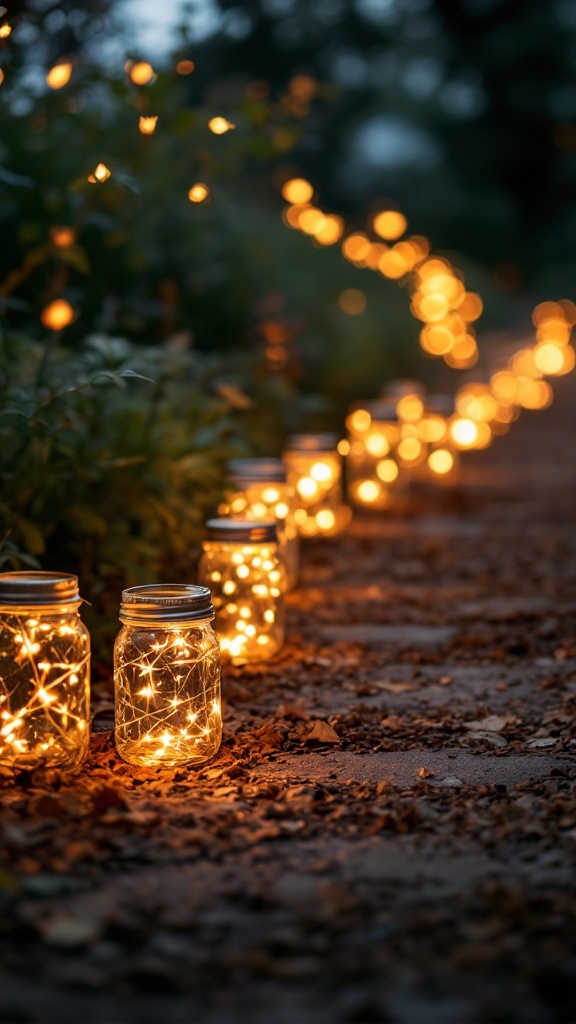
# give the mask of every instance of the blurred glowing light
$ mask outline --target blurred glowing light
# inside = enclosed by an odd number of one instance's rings
[[[198,182],[192,186],[188,192],[188,199],[194,203],[202,203],[207,199],[210,193],[208,188],[205,184]]]
[[[149,135],[155,133],[158,117],[156,116],[141,116],[139,119],[139,129],[142,134]]]
[[[302,477],[297,482],[296,487],[300,495],[305,498],[311,498],[318,492],[318,486],[315,480],[310,477]]]
[[[416,438],[408,437],[401,440],[398,446],[398,454],[403,461],[408,462],[416,461],[420,456],[422,452],[422,445]]]
[[[298,220],[298,225],[301,231],[310,235],[314,235],[322,230],[324,226],[326,218],[322,211],[313,206],[307,206],[303,208]]]
[[[491,389],[497,400],[504,403],[511,403],[515,400],[517,389],[517,379],[514,373],[507,371],[498,371],[491,377]]]
[[[541,377],[541,371],[537,365],[533,348],[526,348],[521,350],[513,356],[510,364],[513,371],[520,377],[527,377],[536,379]]]
[[[397,465],[393,459],[384,459],[378,463],[376,469],[377,476],[385,483],[391,483],[396,480],[399,474],[399,470]]]
[[[384,276],[394,280],[404,276],[411,268],[411,262],[407,260],[405,255],[394,247],[394,248],[384,252],[378,262],[378,268]]]
[[[554,375],[558,374],[562,371],[564,364],[564,356],[563,349],[551,343],[543,343],[536,346],[534,353],[535,363],[542,373],[549,375]]]
[[[46,76],[46,82],[50,88],[57,90],[67,85],[70,80],[73,68],[72,62],[63,62],[55,65],[49,70]]]
[[[447,449],[438,449],[433,451],[428,458],[428,465],[433,472],[439,475],[447,474],[453,468],[454,462],[452,454]]]
[[[152,66],[150,63],[144,61],[133,64],[129,69],[129,76],[134,84],[143,86],[151,83],[156,79],[156,75]]]
[[[532,321],[535,327],[537,327],[547,320],[554,319],[562,319],[564,315],[562,307],[558,302],[547,301],[539,304],[535,307],[532,313]]]
[[[342,243],[342,250],[344,257],[355,263],[363,261],[370,250],[371,243],[367,236],[361,233],[355,233],[348,236]]]
[[[222,135],[235,128],[235,125],[222,116],[216,116],[208,121],[208,127],[213,134]]]
[[[176,71],[178,74],[183,76],[191,74],[195,69],[195,65],[193,61],[186,59],[179,61],[176,65]]]
[[[329,509],[322,509],[316,513],[315,517],[316,525],[322,530],[329,530],[333,528],[336,521],[334,513]]]
[[[70,324],[74,318],[74,312],[72,307],[68,301],[64,299],[56,299],[43,309],[41,316],[41,321],[44,327],[51,330],[61,330]]]
[[[567,344],[570,338],[570,327],[563,318],[549,318],[540,322],[537,329],[537,337],[539,341],[549,341],[561,345]]]
[[[87,180],[91,183],[101,183],[107,180],[111,176],[111,172],[107,166],[103,163],[99,163],[92,174],[88,176]]]
[[[447,328],[441,325],[427,326],[420,333],[420,344],[424,351],[432,355],[443,355],[449,352],[455,342],[453,335]]]
[[[311,76],[303,74],[293,76],[289,83],[289,87],[292,94],[302,100],[309,101],[316,95],[318,87],[316,82]]]
[[[386,241],[392,241],[401,237],[407,229],[408,223],[404,215],[398,211],[392,210],[388,210],[380,212],[374,216],[372,225],[375,232]]]
[[[381,493],[381,489],[375,480],[363,480],[358,486],[357,491],[357,495],[360,500],[367,503],[371,503],[377,500]]]
[[[358,433],[363,433],[369,430],[371,425],[372,419],[371,415],[367,410],[359,409],[353,412],[347,417],[346,424],[349,429]]]
[[[563,299],[558,302],[564,317],[569,326],[572,327],[576,325],[576,303],[571,300]]]
[[[0,39],[5,39],[9,37],[12,31],[12,26],[7,23],[0,26]]]
[[[453,345],[445,355],[445,360],[447,364],[454,368],[461,369],[472,367],[478,360],[478,350],[475,338],[469,334],[465,334],[456,338]]]
[[[450,435],[456,446],[461,449],[469,449],[474,447],[478,438],[478,426],[473,420],[465,418],[457,418],[450,424]]]
[[[483,305],[482,300],[479,295],[473,292],[465,292],[461,300],[458,304],[458,310],[460,314],[466,322],[472,322],[478,319],[481,315],[483,311]]]
[[[422,298],[420,305],[421,318],[426,321],[431,322],[443,320],[449,310],[449,304],[444,295],[437,293],[436,294],[426,295]]]
[[[306,180],[302,178],[295,178],[285,182],[282,191],[282,195],[285,200],[292,204],[307,204],[311,199],[313,195],[313,186]]]
[[[350,288],[343,291],[338,297],[338,303],[342,311],[350,315],[358,315],[363,313],[366,308],[367,302],[365,294],[359,289]]]
[[[53,244],[60,248],[69,248],[75,244],[75,233],[72,228],[64,226],[53,226],[50,231],[50,236]]]
[[[310,475],[314,481],[327,483],[332,478],[333,474],[332,466],[327,463],[318,461],[313,464],[310,470]]]
[[[344,228],[343,222],[341,218],[332,214],[327,214],[324,218],[324,222],[314,233],[314,237],[317,242],[322,245],[332,245],[339,241],[342,235]]]
[[[552,389],[548,383],[527,378],[521,378],[518,383],[517,401],[523,408],[532,410],[543,409],[550,405],[552,398]]]
[[[338,442],[337,449],[338,453],[342,456],[345,457],[349,454],[350,450],[350,444],[347,439],[343,439]]]
[[[424,442],[431,443],[435,443],[440,441],[445,437],[447,430],[446,422],[441,416],[427,414],[418,425],[418,432],[420,437]]]
[[[383,434],[374,432],[368,435],[365,441],[365,446],[370,455],[376,458],[379,458],[387,455],[390,450],[390,444],[386,437]]]
[[[424,413],[424,404],[419,396],[411,394],[407,394],[400,399],[396,406],[396,410],[399,417],[404,421],[412,423],[417,422],[421,418]]]

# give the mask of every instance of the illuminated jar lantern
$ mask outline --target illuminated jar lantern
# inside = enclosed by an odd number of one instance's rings
[[[294,515],[296,508],[296,492],[287,482],[287,469],[280,459],[268,458],[235,458],[228,463],[229,483],[225,501],[218,508],[219,515],[255,521],[270,519],[276,520],[279,554],[286,568],[286,586],[289,591],[297,585],[299,565],[299,535]]]
[[[65,769],[75,769],[86,756],[89,742],[90,658],[90,636],[79,616],[80,599],[76,575],[33,571],[0,573],[0,763],[19,768],[54,767]]]
[[[211,589],[216,613],[216,627],[223,657],[234,659],[259,660],[270,657],[280,650],[284,642],[284,594],[286,587],[285,567],[279,558],[276,525],[273,521],[258,522],[225,518],[217,518],[206,522],[207,536],[203,544],[204,551],[200,563],[200,581]]]
[[[297,497],[296,521],[300,534],[307,537],[337,535],[347,526],[351,518],[351,510],[344,504],[342,470],[342,459],[338,449],[338,436],[332,433],[290,435],[283,456],[288,472],[288,482],[294,487]]]
[[[133,587],[123,591],[119,617],[123,625],[117,637],[114,652],[115,714],[115,742],[118,753],[126,761],[135,765],[165,767],[205,762],[215,755],[220,745],[222,732],[220,688],[220,661],[218,639],[211,625],[214,615],[210,591],[204,587],[180,584],[155,584]]]
[[[398,504],[406,490],[406,478],[399,463],[397,451],[400,440],[400,426],[394,404],[379,399],[354,403],[345,422],[348,430],[349,450],[347,461],[347,476],[348,492],[355,505],[382,510]]]
[[[447,395],[431,395],[426,398],[424,414],[418,424],[419,437],[426,445],[426,463],[427,479],[439,483],[453,484],[458,477],[459,467],[459,453],[451,438],[449,429],[450,421],[454,411],[452,399]]]

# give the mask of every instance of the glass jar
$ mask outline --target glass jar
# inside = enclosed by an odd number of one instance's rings
[[[0,764],[29,769],[40,767],[74,769],[83,761],[88,751],[89,735],[90,671],[90,636],[79,616],[78,576],[53,572],[24,571],[0,573]]]
[[[287,590],[291,590],[297,585],[299,566],[299,535],[294,515],[296,508],[296,495],[294,489],[287,482],[287,470],[281,460],[270,458],[235,458],[228,462],[229,484],[224,502],[218,508],[219,515],[253,521],[276,520],[279,555],[285,565]]]
[[[347,526],[351,518],[351,510],[344,504],[342,472],[342,459],[338,449],[338,436],[331,433],[290,435],[283,456],[288,472],[288,482],[294,487],[297,497],[297,506],[295,518],[300,534],[307,537],[337,535]]]
[[[123,591],[119,617],[123,625],[116,639],[114,651],[115,715],[115,742],[117,751],[124,760],[135,765],[162,767],[202,763],[213,757],[219,749],[222,732],[220,685],[220,662],[218,641],[211,624],[214,617],[210,591],[204,587],[179,584],[155,584],[133,587]]]
[[[454,411],[453,400],[447,395],[429,395],[426,400],[424,414],[418,426],[420,437],[427,447],[426,465],[426,480],[436,483],[453,485],[459,477],[460,459],[459,453],[450,435],[450,424]]]
[[[203,544],[204,551],[200,563],[199,573],[201,582],[211,588],[216,615],[216,627],[223,657],[234,659],[259,660],[271,657],[280,650],[284,643],[284,610],[285,568],[279,557],[275,523],[220,518],[209,520],[206,525],[207,537]]]
[[[398,459],[398,446],[401,440],[401,430],[394,404],[379,399],[354,403],[345,422],[348,430],[349,451],[347,459],[347,476],[348,492],[355,505],[381,510],[397,506],[406,494],[406,476]]]

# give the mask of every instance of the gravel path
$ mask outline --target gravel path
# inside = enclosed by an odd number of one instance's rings
[[[225,738],[219,758],[203,769],[168,772],[130,768],[117,759],[110,741],[112,697],[107,679],[96,685],[91,759],[75,776],[1,773],[0,932],[0,1021],[4,1024],[342,1024],[458,1024],[568,1022],[576,1020],[576,761],[576,448],[574,384],[563,378],[557,403],[545,413],[527,414],[492,449],[466,459],[461,488],[416,494],[405,519],[358,517],[340,541],[309,546],[305,552],[301,588],[289,598],[289,642],[275,662],[225,670]]]

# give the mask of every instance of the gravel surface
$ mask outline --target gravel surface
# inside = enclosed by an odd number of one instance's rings
[[[526,414],[488,452],[468,456],[459,488],[416,493],[404,518],[357,516],[343,539],[305,548],[301,588],[289,597],[288,644],[274,662],[226,668],[224,675],[225,736],[219,757],[201,770],[134,770],[117,758],[111,742],[112,704],[109,678],[96,681],[91,757],[77,774],[0,772],[0,901],[0,1021],[4,1024],[271,1024],[456,1024],[573,1022],[576,1018],[576,633],[576,430],[573,382],[562,379],[557,403],[545,413]]]

